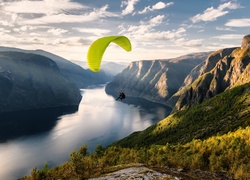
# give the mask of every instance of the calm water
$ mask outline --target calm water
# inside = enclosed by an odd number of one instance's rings
[[[83,89],[82,92],[83,97],[79,107],[69,107],[62,109],[54,109],[11,114],[5,116],[0,116],[0,179],[9,180],[17,179],[25,175],[29,175],[33,167],[42,167],[44,163],[48,163],[50,167],[61,164],[69,159],[69,155],[72,150],[77,149],[83,144],[87,144],[89,151],[93,151],[97,144],[101,144],[105,146],[134,132],[142,130],[164,118],[169,114],[170,108],[154,103],[149,102],[141,99],[131,98],[126,98],[126,103],[119,101],[115,101],[113,97],[106,95],[103,86],[89,89]]]

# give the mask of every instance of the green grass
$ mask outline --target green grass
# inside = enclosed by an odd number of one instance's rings
[[[188,109],[179,111],[172,114],[163,120],[141,132],[136,132],[127,137],[123,139],[113,143],[112,145],[125,147],[136,147],[149,146],[153,144],[161,144],[163,145],[167,143],[175,144],[182,143],[186,143],[191,141],[194,139],[205,139],[211,136],[219,134],[223,134],[236,129],[240,126],[243,127],[250,125],[250,94],[249,92],[250,84],[245,84],[245,85],[236,87],[230,90],[228,90],[210,99],[199,105],[194,106]]]

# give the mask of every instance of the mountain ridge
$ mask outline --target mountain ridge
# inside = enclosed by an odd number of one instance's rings
[[[88,69],[84,69],[80,66],[66,59],[54,54],[40,49],[34,50],[26,50],[18,48],[0,46],[0,52],[3,51],[20,52],[36,54],[44,56],[49,58],[56,62],[63,76],[71,81],[76,84],[78,88],[85,88],[92,85],[99,84],[103,84],[111,80],[110,74],[107,74],[103,71],[97,72],[99,73],[94,73]]]
[[[108,83],[105,89],[106,93],[116,96],[121,89],[125,92],[127,96],[144,98],[153,101],[164,104],[181,86],[184,80],[187,75],[193,68],[204,60],[210,52],[206,52],[202,53],[194,53],[176,58],[163,60],[144,60],[131,62],[129,66],[120,73],[114,77],[112,81]]]

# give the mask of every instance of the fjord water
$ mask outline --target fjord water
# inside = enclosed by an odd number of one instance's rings
[[[115,101],[114,97],[106,95],[104,86],[100,86],[87,89],[82,89],[82,100],[78,108],[70,107],[62,109],[55,108],[53,109],[42,110],[23,113],[8,114],[0,119],[0,179],[9,180],[17,179],[25,175],[29,175],[33,167],[41,168],[46,162],[51,167],[61,164],[69,159],[69,155],[74,149],[78,149],[81,145],[86,144],[90,153],[99,144],[106,146],[113,142],[126,136],[133,132],[142,130],[157,122],[165,117],[170,113],[171,109],[165,106],[136,98],[126,98],[126,103],[119,101]]]

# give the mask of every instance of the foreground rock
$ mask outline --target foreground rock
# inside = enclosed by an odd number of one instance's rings
[[[104,177],[94,178],[91,180],[112,180],[129,179],[140,179],[144,180],[157,179],[177,179],[169,175],[155,171],[145,167],[130,167],[132,168],[128,168],[121,170],[108,174]]]
[[[89,179],[92,180],[119,180],[123,179],[130,180],[134,179],[139,180],[202,180],[232,180],[233,178],[228,177],[223,173],[217,172],[219,173],[214,173],[197,169],[198,170],[190,170],[179,168],[181,169],[165,168],[149,168],[142,165],[138,165],[135,167],[131,167],[120,170],[107,174],[105,176]]]

